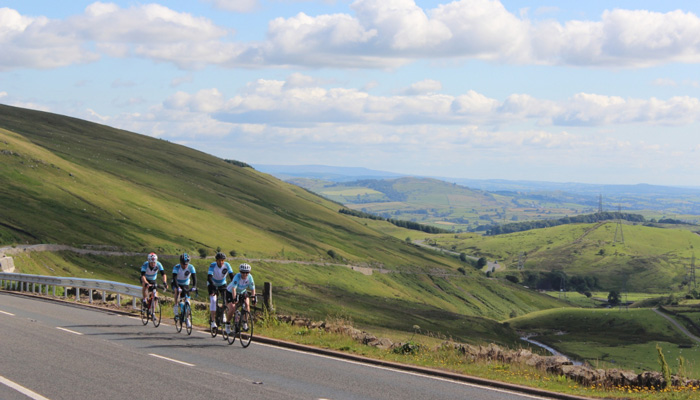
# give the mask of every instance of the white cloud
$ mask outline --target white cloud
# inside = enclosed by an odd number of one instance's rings
[[[700,19],[692,13],[678,10],[666,13],[617,9],[604,12],[598,21],[571,20],[560,23],[554,20],[530,21],[526,15],[514,16],[497,0],[457,0],[428,9],[421,8],[414,0],[355,0],[347,13],[308,15],[303,12],[291,17],[278,17],[269,22],[266,38],[259,41],[237,42],[231,40],[231,29],[218,26],[211,20],[156,4],[145,4],[122,8],[115,4],[97,2],[88,6],[83,14],[59,20],[23,16],[9,8],[0,8],[0,42],[4,46],[0,58],[0,69],[27,68],[54,68],[97,60],[102,55],[117,57],[139,57],[173,63],[184,69],[202,68],[207,65],[230,67],[309,66],[318,67],[329,66],[359,68],[394,68],[417,59],[481,59],[504,63],[588,66],[643,67],[673,62],[700,63]],[[256,1],[210,0],[218,8],[248,12]]]
[[[408,88],[403,91],[406,95],[428,94],[437,92],[442,89],[442,82],[430,79],[426,79],[419,82],[414,83]]]
[[[258,0],[202,0],[211,4],[216,8],[228,11],[244,13],[253,11],[260,6]]]

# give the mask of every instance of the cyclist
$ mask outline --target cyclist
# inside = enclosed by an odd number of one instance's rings
[[[209,267],[207,279],[208,283],[208,291],[210,298],[211,328],[217,328],[216,321],[217,292],[224,292],[227,285],[227,276],[231,279],[233,279],[233,270],[229,263],[225,261],[227,256],[219,251],[215,257],[215,262],[211,263]]]
[[[245,309],[249,311],[250,309],[250,297],[254,298],[252,303],[256,304],[255,289],[255,285],[253,277],[251,274],[251,266],[245,262],[239,265],[239,273],[236,274],[232,280],[231,284],[228,285],[226,294],[227,298],[227,314],[226,333],[230,335],[230,324],[228,321],[231,321],[235,310],[238,294],[242,294],[250,290],[250,296],[245,298]],[[242,330],[247,332],[248,328],[247,321],[243,321]]]
[[[168,287],[167,280],[163,266],[158,260],[157,253],[151,252],[144,263],[141,268],[141,276],[143,304],[146,304],[147,294],[149,285],[155,285],[155,280],[159,271],[163,278],[163,283],[165,290]]]
[[[180,257],[180,263],[173,267],[172,276],[172,286],[174,294],[174,300],[173,313],[176,321],[180,313],[179,308],[179,299],[180,293],[188,293],[190,289],[190,279],[192,282],[192,286],[196,288],[197,281],[196,272],[194,266],[190,264],[190,258],[187,253],[183,253]],[[192,325],[188,318],[185,325],[189,328]]]

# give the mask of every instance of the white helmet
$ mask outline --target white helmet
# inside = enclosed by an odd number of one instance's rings
[[[242,263],[241,265],[240,263],[239,270],[241,272],[248,272],[248,274],[251,270],[251,266],[250,265],[246,263]]]
[[[156,262],[158,261],[158,257],[157,257],[156,253],[152,252],[148,255],[148,262]]]

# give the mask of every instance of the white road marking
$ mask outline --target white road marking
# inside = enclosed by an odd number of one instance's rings
[[[57,327],[57,329],[74,334],[79,335],[83,335],[83,333],[78,332],[68,329],[60,327]]]
[[[155,357],[180,364],[188,366],[194,366],[196,365],[192,364],[185,362],[173,359],[159,355],[152,353],[151,353],[148,355]]]
[[[34,400],[51,400],[43,396],[7,379],[0,375],[0,383],[1,383],[17,391]]]
[[[5,314],[11,316],[15,316],[15,314],[9,312],[1,311],[0,312],[0,313]]]

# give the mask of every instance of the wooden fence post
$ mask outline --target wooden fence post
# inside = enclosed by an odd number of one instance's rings
[[[270,282],[264,282],[263,300],[265,308],[269,311],[273,311],[274,310],[272,300],[272,287]]]

